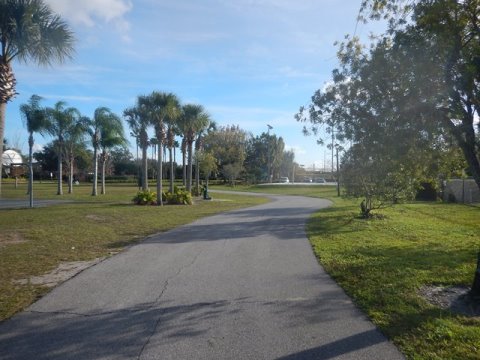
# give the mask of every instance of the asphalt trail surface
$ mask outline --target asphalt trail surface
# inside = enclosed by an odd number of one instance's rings
[[[0,359],[289,359],[404,359],[398,351],[353,304],[345,294],[317,263],[305,234],[305,222],[311,213],[330,204],[325,200],[301,197],[274,196],[268,204],[212,216],[149,238],[139,244],[84,271],[56,288],[25,311],[0,324]]]

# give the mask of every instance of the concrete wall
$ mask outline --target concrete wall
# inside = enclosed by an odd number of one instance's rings
[[[480,203],[480,191],[477,186],[473,179],[451,179],[446,182],[444,192],[444,201],[449,201],[452,194],[455,198],[455,201],[461,203]]]

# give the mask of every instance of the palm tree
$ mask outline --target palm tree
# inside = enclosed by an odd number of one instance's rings
[[[53,108],[47,108],[46,112],[48,121],[47,128],[47,132],[57,138],[55,149],[58,157],[57,176],[58,181],[57,184],[57,195],[63,195],[62,179],[63,173],[63,155],[65,148],[65,142],[69,131],[74,123],[76,118],[81,118],[78,110],[72,107],[68,108],[65,108],[66,104],[64,101],[60,101],[55,104]]]
[[[45,110],[40,107],[41,96],[36,95],[32,95],[27,103],[20,106],[20,110],[24,119],[29,135],[28,143],[29,147],[29,160],[28,164],[29,168],[29,182],[28,186],[29,200],[30,207],[33,208],[33,167],[32,163],[33,159],[33,151],[34,139],[33,135],[36,131],[41,133],[46,130],[47,120]]]
[[[98,151],[100,144],[100,131],[102,118],[100,109],[107,109],[105,108],[97,108],[94,113],[94,118],[92,119],[85,117],[83,119],[87,133],[90,135],[93,149],[93,181],[92,196],[97,196],[98,172]]]
[[[148,181],[147,177],[148,173],[148,165],[147,152],[149,144],[149,140],[148,136],[147,129],[149,125],[148,119],[144,110],[137,99],[137,104],[133,107],[126,109],[123,114],[127,121],[130,127],[132,136],[136,138],[137,143],[140,147],[142,151],[141,181],[141,186],[143,191],[148,190]]]
[[[105,183],[105,174],[106,162],[108,158],[108,150],[113,147],[124,144],[126,143],[121,120],[118,116],[111,112],[111,110],[105,107],[99,107],[94,112],[94,116],[92,119],[88,118],[84,118],[84,120],[88,134],[90,135],[94,152],[93,157],[93,168],[94,172],[93,177],[93,181],[92,196],[97,196],[98,180],[98,151],[102,148],[101,159],[102,166],[101,169],[101,194],[106,194]]]
[[[123,145],[127,144],[121,119],[114,113],[111,113],[106,116],[105,120],[108,121],[104,125],[101,130],[100,143],[100,147],[102,151],[100,155],[101,161],[101,194],[106,194],[105,175],[106,177],[106,166],[109,156],[109,151],[114,147]]]
[[[182,140],[181,144],[182,160],[182,178],[183,186],[187,187],[186,186],[187,182],[187,165],[186,161],[187,153],[187,148],[186,131],[182,131]],[[180,126],[183,126],[184,122],[182,121]]]
[[[180,147],[182,155],[182,178],[183,186],[186,187],[187,183],[187,135],[189,127],[189,122],[186,115],[185,109],[185,105],[181,107],[181,113],[176,125],[178,133],[182,138]]]
[[[208,132],[216,130],[217,126],[215,121],[211,121],[207,113],[206,117],[199,121],[199,126],[197,130],[195,142],[195,153],[202,151],[203,142],[203,138],[206,132]],[[200,192],[200,167],[199,160],[196,156],[195,173],[195,179],[196,193],[199,194]]]
[[[157,205],[163,205],[163,201],[162,196],[163,186],[162,182],[163,178],[163,147],[165,143],[166,133],[164,124],[172,122],[178,117],[179,107],[179,100],[175,94],[171,93],[158,92],[154,91],[148,96],[140,98],[139,102],[145,106],[149,115],[148,116],[155,129],[155,134],[158,145],[157,148],[158,153],[157,168]]]
[[[6,105],[16,94],[15,86],[16,82],[12,67],[13,60],[17,59],[24,62],[32,61],[40,65],[49,65],[57,61],[61,62],[72,57],[74,38],[73,34],[65,22],[57,15],[53,13],[43,0],[2,0],[0,4],[0,111],[0,143],[3,143],[5,125]],[[0,146],[0,159],[4,150]],[[0,194],[1,192],[1,178],[0,180]],[[0,162],[0,174],[2,164]]]
[[[75,153],[80,145],[84,145],[84,136],[86,131],[85,126],[82,120],[80,113],[75,109],[77,111],[72,111],[69,115],[71,122],[67,129],[65,139],[65,147],[64,147],[66,163],[69,169],[68,174],[68,193],[71,194],[73,193],[73,185]]]
[[[182,107],[181,129],[182,129],[188,156],[188,166],[186,186],[186,191],[191,191],[192,186],[193,164],[193,145],[196,136],[199,131],[203,131],[207,128],[210,121],[210,115],[204,110],[203,106],[194,104],[187,104]]]
[[[170,170],[169,183],[169,192],[173,194],[174,188],[175,173],[174,164],[174,149],[176,145],[175,136],[178,132],[177,123],[180,116],[180,103],[178,99],[174,99],[172,104],[174,108],[171,114],[167,114],[167,116],[165,120],[167,124],[167,132],[166,145],[168,149],[169,155],[169,166]]]

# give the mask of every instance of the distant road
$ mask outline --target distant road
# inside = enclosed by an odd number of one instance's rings
[[[404,358],[387,340],[324,271],[313,254],[305,233],[305,222],[312,212],[330,205],[327,200],[293,196],[271,196],[271,203],[212,216],[149,238],[137,245],[86,270],[56,288],[25,311],[0,325],[0,358],[4,360],[33,359],[63,360],[68,359],[274,359],[316,359],[395,360]]]

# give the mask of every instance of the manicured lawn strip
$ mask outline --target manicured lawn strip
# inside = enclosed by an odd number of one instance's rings
[[[304,196],[326,198],[330,199],[335,198],[337,193],[336,186],[332,185],[308,185],[278,184],[273,185],[237,185],[234,187],[226,185],[216,185],[208,187],[213,190],[220,190],[248,192],[274,194],[285,195]]]
[[[480,320],[453,314],[430,305],[417,293],[421,285],[461,285],[470,286],[473,280],[476,254],[480,247],[480,208],[460,205],[433,203],[419,203],[395,206],[381,211],[385,219],[365,220],[358,218],[358,203],[339,199],[333,207],[316,213],[308,222],[308,232],[315,254],[328,273],[333,277],[380,328],[410,359],[480,359]]]
[[[0,320],[6,319],[27,306],[50,289],[40,286],[16,284],[12,281],[44,274],[54,269],[62,262],[90,260],[121,251],[123,247],[138,241],[151,234],[162,232],[206,216],[242,207],[252,206],[266,202],[264,198],[216,194],[213,201],[197,200],[195,206],[166,206],[162,207],[148,206],[134,206],[129,202],[137,189],[113,186],[110,197],[92,197],[86,194],[77,194],[77,200],[83,196],[85,201],[32,209],[0,210]]]

